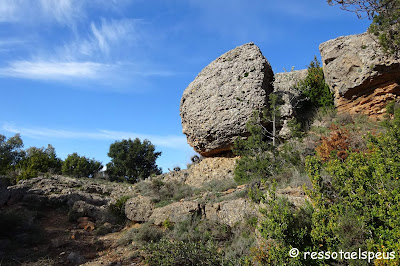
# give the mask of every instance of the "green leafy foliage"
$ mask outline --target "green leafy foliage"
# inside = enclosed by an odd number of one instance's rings
[[[127,201],[130,197],[128,196],[123,196],[120,198],[114,203],[110,205],[110,211],[117,217],[125,220],[126,219],[125,210],[125,205]]]
[[[24,158],[18,163],[17,167],[21,172],[19,176],[18,175],[18,180],[31,178],[36,177],[41,174],[49,173],[50,174],[57,174],[61,173],[62,161],[56,155],[55,150],[53,146],[49,144],[47,148],[41,147],[43,148],[32,147],[26,150],[26,154]]]
[[[19,134],[15,135],[7,140],[4,135],[0,135],[0,175],[6,175],[11,173],[9,172],[15,171],[15,167],[18,163],[23,158],[25,153],[22,149],[23,145],[23,142]]]
[[[264,218],[261,223],[259,229],[263,238],[269,242],[267,246],[263,248],[265,253],[261,259],[263,263],[270,265],[312,265],[316,263],[311,260],[306,260],[301,256],[294,258],[288,257],[289,251],[293,248],[297,248],[302,251],[309,251],[312,247],[311,233],[312,223],[311,217],[314,210],[311,204],[307,202],[304,206],[297,208],[284,197],[276,197],[274,185],[269,193],[269,197],[265,202],[267,207],[262,209],[261,212],[263,214]]]
[[[62,165],[62,174],[67,175],[75,177],[94,177],[94,175],[100,171],[103,166],[100,162],[93,159],[89,159],[83,156],[80,156],[76,153],[75,153],[68,155],[68,156],[64,161]]]
[[[223,265],[223,254],[220,253],[215,245],[211,242],[206,243],[196,242],[170,241],[166,239],[163,239],[156,243],[151,243],[145,246],[145,250],[149,255],[146,259],[146,263],[151,266],[187,266],[208,265],[212,266],[217,265]]]
[[[256,112],[247,124],[247,128],[251,135],[246,139],[238,138],[234,144],[234,153],[240,156],[240,159],[236,161],[234,172],[235,181],[239,184],[248,183],[252,181],[263,181],[264,184],[270,184],[273,179],[278,179],[284,176],[280,174],[291,172],[293,168],[301,165],[301,161],[300,154],[292,148],[289,143],[282,144],[278,147],[271,142],[270,132],[264,126],[267,119],[265,114],[261,119]],[[257,193],[254,190],[250,193]]]
[[[148,177],[153,174],[161,174],[161,169],[156,164],[156,160],[161,154],[161,152],[155,152],[155,146],[150,141],[146,140],[142,142],[137,138],[134,140],[127,140],[117,141],[110,145],[108,156],[111,157],[111,162],[107,164],[107,171],[111,181],[127,181],[131,183],[135,183]]]
[[[298,87],[302,94],[303,98],[305,98],[305,101],[303,101],[303,108],[330,108],[334,107],[333,97],[333,93],[330,91],[329,87],[325,82],[323,71],[319,61],[315,56],[308,67],[308,73],[305,79],[299,82]]]
[[[398,196],[400,192],[400,159],[399,155],[400,147],[400,122],[396,119],[400,112],[395,112],[395,118],[390,124],[386,133],[376,136],[369,136],[368,152],[364,153],[350,152],[348,157],[344,160],[332,160],[324,164],[314,156],[307,159],[307,167],[313,188],[307,192],[316,209],[313,215],[313,228],[311,234],[313,241],[325,250],[337,250],[341,248],[350,251],[355,251],[359,248],[374,252],[389,252],[394,251],[398,254],[400,247],[397,237],[400,233],[400,200]],[[399,258],[386,262],[394,266],[399,263]],[[329,179],[324,176],[328,175]]]

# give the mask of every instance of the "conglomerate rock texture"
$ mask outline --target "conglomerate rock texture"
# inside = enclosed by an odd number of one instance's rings
[[[191,82],[184,92],[181,100],[180,109],[183,131],[187,138],[188,143],[199,153],[204,156],[213,156],[231,150],[234,140],[239,136],[247,137],[246,123],[254,111],[261,110],[267,106],[267,96],[272,91],[273,73],[272,68],[257,46],[253,43],[248,43],[227,52],[212,62],[200,72],[193,82]]]
[[[319,47],[322,57],[325,80],[335,94],[335,104],[338,108],[338,112],[347,112],[352,114],[359,113],[365,114],[375,118],[381,117],[385,112],[385,107],[388,101],[395,99],[400,98],[400,55],[391,55],[384,52],[373,35],[364,32],[363,34],[340,37],[323,43]]]

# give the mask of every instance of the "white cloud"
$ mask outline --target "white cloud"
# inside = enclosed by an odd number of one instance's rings
[[[141,134],[133,132],[116,131],[108,130],[98,130],[93,132],[77,131],[43,128],[29,128],[17,127],[8,123],[3,123],[2,130],[12,133],[20,133],[22,136],[39,139],[75,139],[98,140],[112,140],[133,139],[138,138],[142,140],[147,139],[151,141],[155,145],[161,147],[183,150],[187,150],[188,146],[186,141],[186,137],[173,135],[162,136]]]
[[[110,10],[110,9],[117,10],[130,2],[126,0],[113,1],[109,0],[0,0],[0,22],[23,22],[27,23],[50,22],[56,21],[57,23],[75,28],[78,22],[86,18],[87,14],[87,10],[95,8],[97,9]]]
[[[90,56],[100,52],[105,55],[109,55],[112,50],[119,50],[122,48],[126,49],[128,45],[131,46],[140,39],[140,35],[137,29],[137,24],[141,23],[141,20],[123,19],[125,20],[112,20],[108,21],[102,18],[100,25],[96,25],[93,21],[90,26],[91,34],[89,37],[78,40],[64,47],[67,53],[79,53],[83,55]]]
[[[135,85],[129,90],[138,90],[134,88],[143,84],[144,80],[149,77],[170,77],[179,73],[172,72],[160,69],[155,66],[147,66],[139,64],[127,63],[123,63],[105,64],[87,61],[88,62],[68,61],[50,61],[39,60],[35,61],[13,61],[7,66],[0,69],[0,77],[9,77],[34,80],[51,81],[70,82],[80,84],[75,81],[91,81],[96,82],[103,86],[108,87],[114,91],[124,92],[118,89],[119,85],[130,84]]]
[[[45,17],[55,20],[59,23],[62,24],[74,27],[76,22],[80,20],[84,16],[83,12],[83,8],[84,1],[80,0],[40,0],[40,9]]]
[[[35,61],[14,61],[4,68],[0,68],[0,76],[5,76],[29,79],[48,80],[64,80],[70,78],[78,78],[93,79],[99,77],[100,74],[112,68],[111,66],[103,64],[91,62],[57,62]]]

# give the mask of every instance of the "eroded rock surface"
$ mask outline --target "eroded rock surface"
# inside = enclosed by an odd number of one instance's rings
[[[173,171],[169,173],[163,174],[162,177],[165,182],[174,182],[172,181],[182,182],[195,188],[199,188],[209,182],[222,181],[227,181],[225,182],[233,181],[234,178],[233,173],[236,161],[238,157],[231,158],[217,157],[212,158],[205,158],[198,163],[192,165],[187,169],[179,171]]]
[[[295,117],[296,113],[296,107],[298,106],[301,93],[298,89],[298,83],[304,79],[308,75],[308,70],[306,69],[304,70],[300,70],[288,72],[284,72],[275,74],[274,87],[274,93],[278,94],[282,99],[283,103],[280,107],[280,114],[282,118],[283,122],[282,128],[280,129],[279,134],[282,137],[286,138],[290,136],[290,129],[288,125],[289,120]]]
[[[148,221],[148,219],[151,215],[153,211],[154,205],[149,197],[145,197],[140,195],[139,196],[133,197],[127,200],[125,204],[125,213],[126,215],[129,220],[139,222],[143,222]]]
[[[206,218],[212,220],[228,225],[232,227],[237,223],[242,221],[250,217],[258,215],[258,210],[254,203],[247,199],[240,198],[238,199],[211,204],[206,205],[205,208]]]
[[[335,94],[335,103],[339,112],[360,113],[378,118],[385,112],[384,108],[388,101],[393,99],[400,98],[398,86],[400,83],[400,59],[399,55],[389,55],[384,52],[373,35],[364,32],[364,34],[345,36],[334,39],[321,44],[319,48],[321,53],[323,64],[325,78],[327,83]]]
[[[181,222],[188,219],[193,216],[193,217],[199,214],[201,215],[202,208],[200,204],[196,202],[192,201],[187,201],[185,202],[175,202],[168,205],[164,207],[154,209],[152,214],[148,220],[152,222],[156,225],[162,225],[164,221],[168,220],[174,223]]]
[[[246,123],[255,110],[261,110],[267,106],[267,96],[272,90],[273,73],[270,65],[257,46],[252,43],[249,43],[238,47],[224,54],[205,67],[189,85],[184,92],[181,101],[180,110],[183,132],[187,137],[188,143],[203,156],[210,156],[222,153],[230,150],[235,139],[239,136],[247,136]]]

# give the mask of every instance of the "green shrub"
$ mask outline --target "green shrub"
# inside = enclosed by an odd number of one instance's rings
[[[69,154],[67,158],[65,160],[62,165],[62,173],[65,175],[76,177],[94,177],[94,175],[100,171],[102,167],[103,167],[101,163],[93,159],[89,159],[83,156],[80,156],[76,153],[72,153],[74,154]]]
[[[125,220],[126,219],[125,210],[125,205],[127,201],[130,197],[128,196],[122,196],[122,197],[118,199],[115,203],[110,205],[110,211],[116,216],[120,218]]]
[[[145,224],[141,224],[139,228],[133,228],[128,230],[122,235],[118,241],[119,246],[120,245],[128,245],[132,243],[133,241],[141,245],[152,242],[157,242],[161,240],[163,238],[164,234],[163,230],[156,226],[149,223],[143,223]]]
[[[313,228],[311,234],[315,245],[321,246],[323,250],[337,250],[344,247],[347,251],[355,251],[359,248],[374,252],[385,252],[394,251],[398,254],[400,250],[400,245],[396,238],[400,233],[399,225],[400,221],[400,200],[398,196],[400,192],[400,157],[398,156],[400,148],[400,128],[396,119],[399,114],[395,109],[395,119],[389,123],[387,132],[376,136],[370,135],[368,142],[368,151],[364,153],[349,152],[348,157],[344,160],[338,159],[323,163],[315,157],[308,158],[307,167],[313,186],[307,193],[316,208],[313,214]],[[391,265],[399,264],[399,257],[394,260],[386,261]],[[324,177],[327,173],[330,178],[328,183]],[[378,264],[384,261],[374,261]]]
[[[307,100],[303,102],[309,107],[328,109],[334,107],[333,94],[330,90],[324,79],[324,74],[317,57],[315,57],[308,67],[308,73],[305,79],[298,83],[298,87],[302,94],[302,96]]]
[[[56,155],[55,150],[53,146],[49,144],[47,148],[40,148],[32,147],[26,150],[26,154],[22,160],[18,163],[17,167],[21,172],[17,179],[19,180],[32,178],[42,174],[50,173],[51,174],[57,174],[61,173],[62,161]]]
[[[300,251],[317,251],[317,247],[313,250],[313,245],[311,239],[312,219],[313,207],[308,202],[300,208],[296,208],[286,197],[276,197],[274,186],[269,193],[269,198],[266,202],[267,207],[260,210],[264,217],[261,221],[259,230],[264,239],[270,242],[268,248],[266,249],[263,261],[271,265],[312,265],[316,262],[311,260],[304,260],[301,255],[296,258],[292,258],[288,256],[289,252],[292,248],[298,248]]]
[[[190,186],[185,184],[181,182],[163,182],[161,179],[155,178],[150,182],[139,182],[136,186],[137,191],[142,195],[150,197],[157,207],[162,207],[174,202],[190,196],[193,194],[193,190]]]
[[[217,247],[211,242],[204,243],[202,242],[194,242],[172,241],[163,238],[159,243],[151,243],[145,246],[144,248],[148,255],[145,261],[150,266],[184,266],[211,265],[209,266],[223,265],[224,260],[223,255],[219,252]]]

